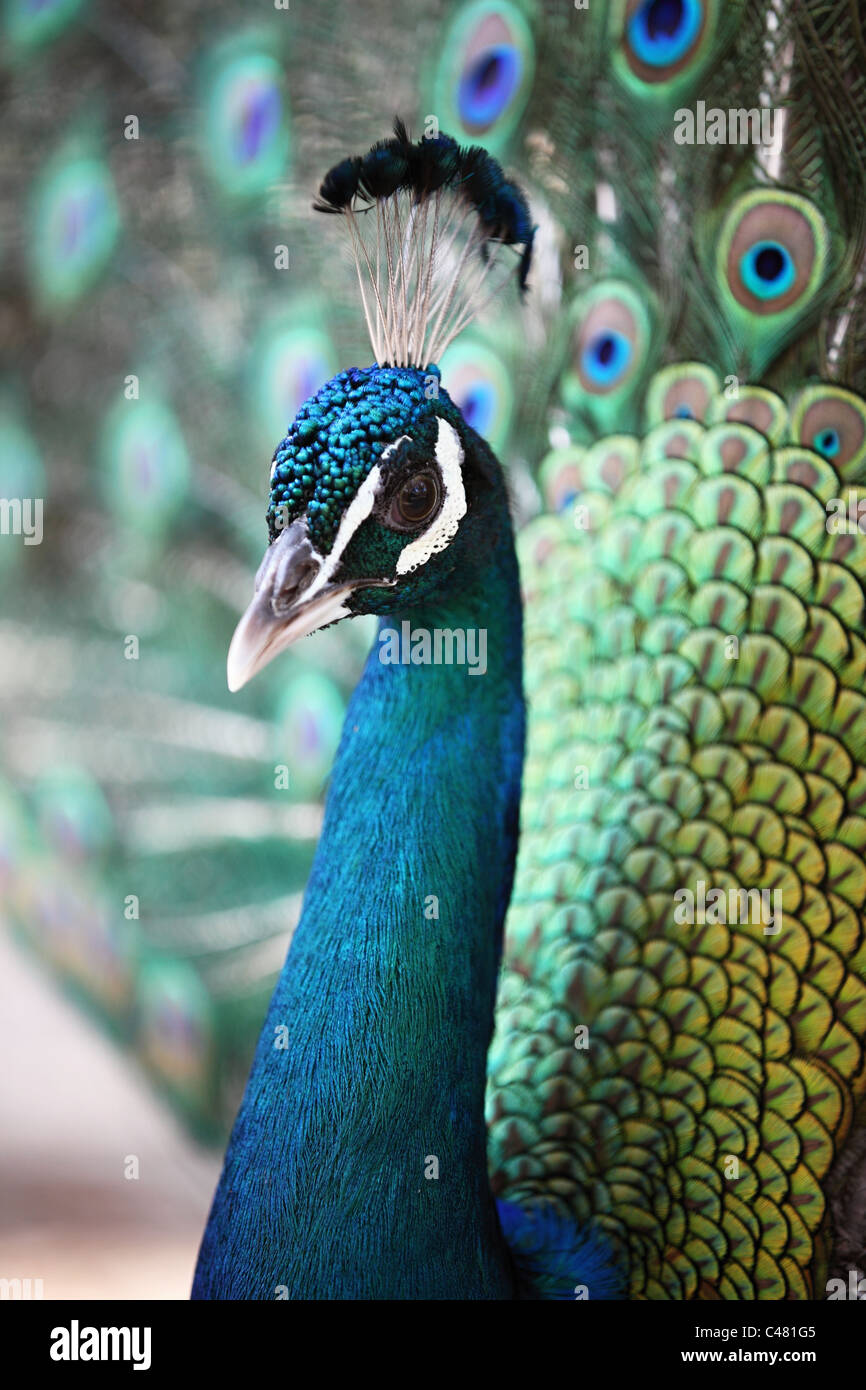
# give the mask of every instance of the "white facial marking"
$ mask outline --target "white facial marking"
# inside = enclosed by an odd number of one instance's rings
[[[393,442],[386,446],[381,455],[381,462],[385,462],[399,447],[404,442],[411,442],[410,436],[404,435],[399,437]]]
[[[331,578],[345,550],[355,533],[371,513],[376,499],[381,473],[380,465],[374,465],[351,502],[340,522],[333,546],[315,579],[304,595],[305,600],[315,595]]]
[[[467,508],[461,468],[463,452],[457,432],[445,419],[439,418],[436,454],[444,491],[444,500],[435,520],[428,529],[405,547],[397,560],[396,573],[404,574],[414,570],[428,561],[432,554],[443,551],[453,539]]]

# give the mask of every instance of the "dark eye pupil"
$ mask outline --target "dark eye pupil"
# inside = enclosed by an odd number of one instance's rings
[[[596,349],[598,358],[602,364],[607,365],[610,361],[613,355],[615,348],[615,343],[609,335],[605,335],[598,340]]]
[[[435,491],[432,480],[427,477],[418,477],[412,479],[404,486],[400,495],[400,510],[407,521],[419,521],[425,519],[433,509],[436,499]]]
[[[780,276],[784,264],[782,254],[777,248],[768,247],[761,250],[756,258],[755,265],[758,274],[764,281],[773,281]]]
[[[648,9],[646,15],[647,28],[651,37],[655,39],[661,35],[669,37],[675,35],[682,22],[682,0],[653,0]]]

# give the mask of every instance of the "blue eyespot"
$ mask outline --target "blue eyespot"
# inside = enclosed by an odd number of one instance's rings
[[[461,119],[467,126],[481,128],[491,125],[502,113],[519,87],[523,70],[523,58],[517,49],[506,44],[488,48],[478,56],[461,79],[458,94],[458,108]]]
[[[742,257],[740,263],[740,273],[743,285],[756,298],[767,300],[777,298],[785,294],[796,281],[796,269],[793,258],[785,246],[776,241],[763,240],[754,244]]]
[[[223,44],[207,56],[201,93],[199,117],[202,155],[211,175],[229,196],[248,197],[260,195],[284,174],[290,142],[289,115],[283,93],[284,74],[276,58],[266,51],[236,51]]]
[[[624,374],[630,363],[633,355],[632,345],[625,336],[614,330],[605,330],[594,337],[586,344],[581,355],[581,371],[591,384],[603,387],[612,385]]]
[[[646,0],[628,21],[626,32],[631,50],[640,61],[652,67],[665,67],[676,63],[683,58],[694,44],[700,32],[703,14],[701,0]]]
[[[693,418],[693,413],[690,407],[685,404],[679,404],[674,410],[672,415],[676,418],[684,418],[688,419]]]
[[[486,437],[494,420],[496,411],[496,394],[492,385],[483,381],[475,381],[464,398],[460,399],[458,403],[466,422],[481,435]]]
[[[832,428],[824,428],[814,435],[812,442],[817,452],[828,458],[833,458],[839,453],[841,442],[838,432]]]
[[[236,157],[241,165],[247,164],[256,159],[278,132],[282,115],[282,105],[280,93],[275,86],[265,83],[252,83],[243,91],[238,93],[239,108],[236,141]]]

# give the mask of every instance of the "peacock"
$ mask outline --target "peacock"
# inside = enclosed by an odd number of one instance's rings
[[[7,4],[0,20],[4,90],[0,424],[0,496],[45,499],[45,545],[0,535],[4,615],[0,631],[0,908],[138,1059],[196,1132],[221,1141],[241,1103],[195,1274],[194,1298],[822,1299],[854,1296],[865,1267],[864,1162],[866,663],[863,538],[866,527],[866,45],[856,0],[409,0],[397,16],[386,0],[243,11],[234,1]],[[220,672],[261,551],[254,455],[272,459],[266,549],[254,598],[230,646],[228,694]],[[397,110],[408,120],[363,156]]]
[[[304,404],[272,458],[268,548],[228,656],[229,688],[238,688],[301,635],[362,612],[381,624],[346,717],[302,914],[264,1026],[201,1247],[194,1298],[817,1298],[832,1294],[838,1272],[862,1261],[863,1036],[866,1014],[863,847],[866,652],[858,489],[866,456],[862,373],[866,114],[857,14],[844,4],[746,9],[658,0],[594,10],[563,53],[583,53],[584,97],[559,102],[550,132],[535,137],[538,212],[491,154],[432,128],[414,144],[399,120],[392,138],[331,168],[314,206],[344,219],[376,362],[337,374]],[[504,289],[503,261],[525,291],[570,203],[585,219],[567,304],[547,321],[552,446],[540,472],[548,510],[520,532],[518,567],[502,468],[443,387],[438,361],[484,302]],[[466,9],[455,39],[471,52],[455,94],[465,127],[481,129],[499,88],[514,94],[523,66],[499,5]],[[486,631],[485,676],[432,657],[424,633]],[[750,139],[749,111],[756,100],[775,122]],[[395,631],[412,643],[398,661],[385,657]]]

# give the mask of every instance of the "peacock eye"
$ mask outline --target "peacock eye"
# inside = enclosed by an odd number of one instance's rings
[[[388,521],[399,528],[417,526],[430,518],[438,507],[440,496],[440,487],[438,479],[434,473],[426,472],[415,475],[404,482],[392,503]]]

